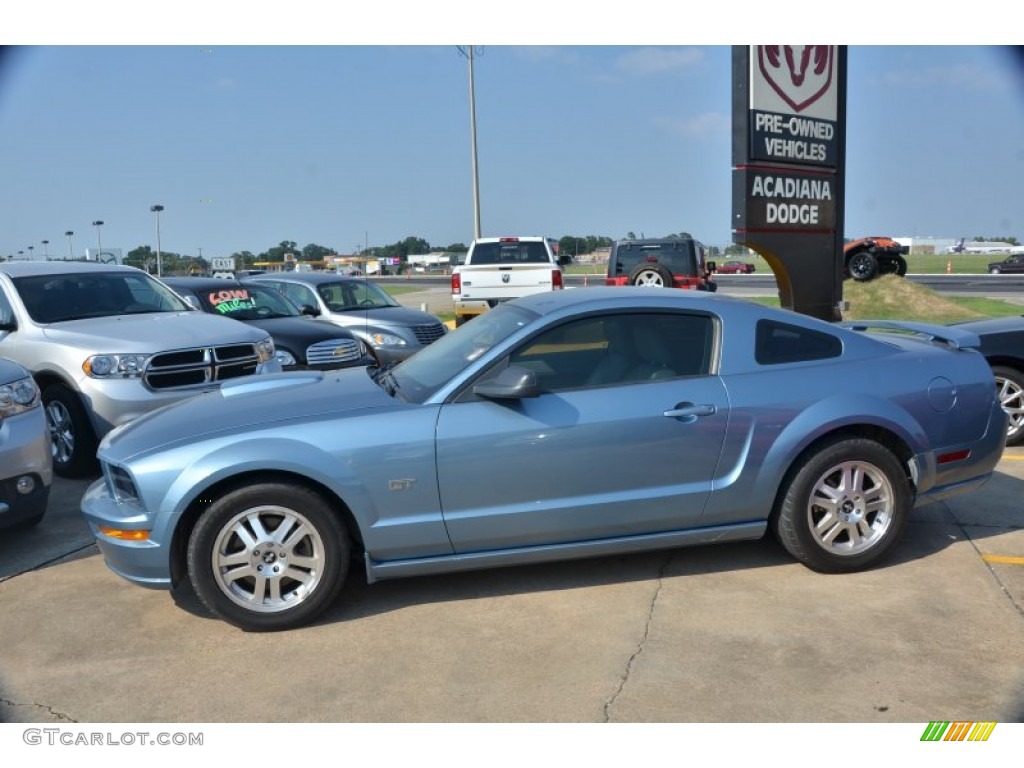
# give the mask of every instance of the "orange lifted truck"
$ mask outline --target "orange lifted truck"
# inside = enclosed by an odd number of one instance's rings
[[[844,246],[844,277],[852,278],[857,281],[868,281],[879,275],[893,273],[903,277],[907,271],[905,255],[909,253],[909,247],[887,237],[867,237],[847,242]]]

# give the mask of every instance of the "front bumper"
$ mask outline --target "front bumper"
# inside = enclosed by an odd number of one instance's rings
[[[52,464],[50,443],[42,408],[36,408],[27,412],[0,420],[0,528],[12,527],[28,521],[36,520],[45,512],[52,480]]]
[[[172,585],[170,561],[170,542],[161,540],[159,531],[152,531],[149,539],[145,541],[130,541],[113,538],[102,533],[102,528],[122,530],[150,530],[151,524],[149,517],[137,510],[118,503],[111,494],[104,479],[99,479],[89,486],[81,500],[81,510],[107,566],[121,577],[137,585],[155,589],[170,589]]]

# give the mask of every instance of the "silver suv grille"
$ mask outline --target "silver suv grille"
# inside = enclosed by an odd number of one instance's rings
[[[237,344],[214,347],[197,348],[157,354],[151,358],[144,374],[144,380],[149,389],[160,390],[193,387],[257,373],[258,357],[254,344]]]
[[[335,339],[316,343],[308,347],[306,351],[306,358],[308,366],[339,367],[357,360],[361,358],[358,341],[352,339]]]
[[[426,324],[417,325],[412,327],[413,332],[417,340],[420,344],[425,346],[430,344],[443,336],[446,332],[444,326],[440,323]]]

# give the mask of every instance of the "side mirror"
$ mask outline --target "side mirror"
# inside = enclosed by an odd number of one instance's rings
[[[315,317],[319,316],[321,312],[318,308],[308,304],[304,304],[299,306],[300,314]]]
[[[198,310],[202,309],[196,297],[192,295],[183,295],[182,297],[186,303],[193,309]]]
[[[713,261],[706,262],[706,267],[709,272],[713,272],[717,270],[717,262]]]
[[[515,366],[511,366],[506,368],[493,378],[475,385],[473,390],[476,395],[489,399],[518,399],[538,397],[541,393],[535,371]]]

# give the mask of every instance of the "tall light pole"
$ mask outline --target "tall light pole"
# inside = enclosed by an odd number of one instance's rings
[[[100,231],[101,233],[101,228],[104,223],[102,220],[97,220],[92,222],[92,225],[97,228],[97,240],[98,244],[97,257],[96,259],[99,263],[102,259],[102,251],[101,238]]]
[[[29,260],[33,260],[33,254],[34,246],[29,245],[27,248],[29,252]]]
[[[474,45],[457,48],[468,60],[471,132],[471,157],[473,180],[474,216],[474,238],[481,238],[479,190],[477,159],[477,147],[475,101],[474,70],[473,66],[474,58]]]
[[[41,241],[44,247],[44,260],[49,261],[48,252],[48,247],[49,241],[45,239]]]
[[[160,212],[164,210],[164,206],[157,204],[153,204],[150,209],[155,215],[155,224],[157,248],[157,276],[162,278],[162,259],[161,252],[160,229]]]
[[[74,234],[74,232],[69,230],[64,233],[68,238],[69,255],[69,259],[73,259],[72,237]]]

